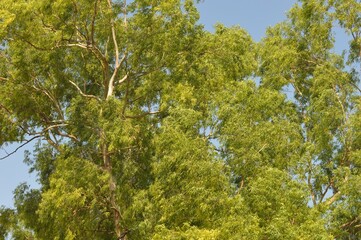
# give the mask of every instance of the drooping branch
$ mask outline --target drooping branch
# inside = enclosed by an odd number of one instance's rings
[[[75,86],[79,93],[84,97],[91,98],[95,99],[100,102],[101,100],[97,97],[93,95],[89,95],[84,93],[83,92],[79,87],[77,84],[70,80],[67,80],[74,86]]]
[[[20,149],[29,143],[38,138],[42,137],[42,135],[39,135],[35,136],[31,138],[28,140],[27,140],[19,146],[14,150],[11,152],[7,154],[3,157],[0,157],[0,160],[3,160],[9,157],[14,154]]]
[[[358,85],[351,81],[350,80],[350,84],[354,87],[360,92],[358,93],[361,93],[361,89]]]
[[[25,43],[26,43],[35,49],[41,51],[51,51],[55,49],[57,47],[53,47],[47,48],[38,46],[33,43],[25,38],[19,35],[15,35],[20,38],[19,39],[19,40]]]

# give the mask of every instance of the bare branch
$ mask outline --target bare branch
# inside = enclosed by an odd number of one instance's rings
[[[126,84],[126,88],[124,100],[124,103],[122,111],[122,116],[126,115],[125,114],[126,108],[128,103],[129,97],[130,81],[127,81]]]
[[[119,64],[119,52],[118,43],[116,38],[115,25],[113,17],[111,20],[111,28],[113,41],[115,49],[116,56],[115,56],[116,58],[116,63],[115,61],[116,68]],[[108,5],[110,9],[111,11],[112,9],[112,5],[111,0],[108,0]]]
[[[97,97],[93,95],[89,95],[82,92],[82,91],[77,84],[70,80],[68,80],[72,85],[76,87],[79,93],[83,96],[88,98],[92,98],[95,99],[100,102],[101,100]]]
[[[39,138],[40,137],[42,136],[40,135],[36,135],[38,136],[35,136],[30,139],[25,141],[25,143],[24,143],[19,146],[13,151],[9,153],[5,156],[0,158],[0,160],[3,160],[14,154],[20,149],[35,139]]]
[[[108,99],[113,93],[114,89],[114,82],[118,72],[122,64],[125,60],[127,55],[126,51],[121,59],[120,58],[119,49],[115,28],[115,23],[113,17],[111,20],[111,29],[114,47],[115,49],[115,67],[112,75],[109,81],[108,86],[108,90],[106,98]],[[126,13],[127,15],[126,8],[126,1],[124,1],[123,11],[124,17],[124,24],[125,30],[127,27],[127,20]],[[112,11],[112,7],[111,0],[108,0],[108,6]]]
[[[45,132],[54,128],[65,127],[63,126],[68,126],[68,124],[64,123],[62,124],[58,124],[49,126],[42,130],[44,131],[41,132]]]
[[[121,233],[119,240],[125,240],[126,239],[126,235],[130,232],[128,229],[125,229],[125,231]]]
[[[66,137],[72,139],[77,142],[79,142],[79,139],[74,136],[75,135],[59,132],[61,131],[57,131],[57,133],[59,136]]]
[[[116,60],[117,64],[116,62],[116,66],[112,75],[109,81],[108,87],[107,98],[107,99],[113,94],[114,86],[114,81],[116,77],[117,73],[126,57],[125,53],[124,55],[120,61],[120,62],[117,61],[119,60]]]
[[[118,84],[120,84],[127,80],[128,76],[128,74],[126,74],[123,78],[118,81]]]
[[[62,45],[60,46],[75,47],[79,47],[84,49],[88,49],[90,47],[88,45],[80,43],[68,43],[70,44]]]
[[[303,95],[301,91],[297,86],[294,80],[292,79],[291,78],[290,82],[293,87],[300,96],[302,97]]]
[[[340,197],[341,193],[341,191],[339,191],[335,194],[324,203],[328,206],[335,202]]]
[[[312,170],[311,166],[312,166],[310,162],[309,165],[310,163],[310,168],[308,172],[307,181],[307,182],[310,192],[313,205],[316,206],[317,204],[315,195],[313,187],[311,181],[311,176]]]
[[[361,93],[361,90],[359,86],[353,82],[351,80],[350,84],[354,87]]]
[[[333,86],[333,89],[336,96],[338,102],[341,108],[342,112],[344,116],[344,120],[346,124],[347,121],[347,115],[343,104],[337,92],[336,86]]]
[[[103,54],[99,49],[99,48],[94,45],[82,43],[80,42],[76,42],[78,43],[69,43],[57,46],[58,47],[78,47],[84,49],[86,49],[92,52],[98,59],[102,65],[103,67],[103,69],[108,69],[108,62],[106,58]]]
[[[341,228],[348,228],[352,227],[353,224],[358,223],[361,219],[357,217],[351,221],[346,223],[342,225],[341,224]],[[357,225],[353,226],[353,227],[357,228],[361,226],[361,224]]]
[[[79,141],[74,135],[66,133],[61,132],[59,129],[59,127],[64,127],[70,125],[66,123],[61,123],[63,124],[58,124],[49,126],[42,131],[43,133],[50,130],[55,129],[56,129],[57,136],[58,135],[64,137],[66,137],[72,139],[77,142],[79,142]]]
[[[114,81],[118,71],[121,65],[121,63],[125,58],[125,54],[123,57],[121,61],[119,61],[119,50],[117,38],[115,28],[115,23],[113,18],[112,17],[110,21],[112,36],[112,38],[115,50],[115,66],[114,71],[109,81],[108,85],[108,89],[106,99],[108,99],[113,93],[114,85]],[[110,10],[112,10],[112,5],[111,0],[108,0],[108,5]]]
[[[98,0],[96,0],[94,6],[94,11],[91,24],[91,40],[92,44],[95,44],[94,35],[95,21],[97,13],[97,8],[98,10],[97,4],[98,6]]]
[[[153,112],[146,112],[142,114],[130,116],[131,115],[124,115],[125,118],[129,118],[134,119],[140,118],[150,115],[152,115],[160,113],[160,111],[157,111]]]
[[[10,110],[6,107],[0,103],[0,108],[4,109],[8,114],[12,114]]]
[[[318,202],[322,202],[324,198],[332,184],[333,183],[329,183],[326,188],[322,194],[320,198],[320,201]]]
[[[123,11],[124,15],[124,25],[127,30],[127,1],[125,0],[124,1]]]
[[[265,149],[263,148],[267,147],[267,144],[264,144],[258,151],[258,153],[260,153]]]
[[[108,47],[110,39],[109,35],[105,44],[105,51],[104,56],[107,57],[108,55]]]
[[[21,41],[25,42],[26,43],[31,46],[37,50],[44,51],[49,51],[54,50],[54,47],[48,48],[41,47],[36,45],[19,35],[17,35]]]
[[[52,146],[57,150],[60,151],[60,149],[57,143],[52,140],[49,135],[45,136],[44,137],[48,143]]]

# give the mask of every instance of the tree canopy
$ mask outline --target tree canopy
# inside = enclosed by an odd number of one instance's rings
[[[0,239],[113,239],[355,239],[361,239],[361,91],[359,83],[361,52],[361,2],[357,0],[301,0],[288,12],[287,20],[269,28],[264,38],[256,43],[242,27],[228,27],[218,24],[213,32],[207,32],[199,22],[199,15],[194,0],[91,0],[0,0],[0,146],[13,142],[24,144],[37,140],[34,150],[26,154],[25,161],[37,175],[41,186],[38,190],[22,184],[14,190],[14,209],[0,207]],[[334,30],[339,26],[352,38],[348,47],[341,56],[334,51]]]

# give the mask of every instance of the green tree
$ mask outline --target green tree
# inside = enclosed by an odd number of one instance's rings
[[[360,94],[358,70],[353,63],[359,61],[358,51],[359,47],[357,35],[360,30],[358,21],[360,14],[358,10],[360,6],[359,1],[332,1],[304,0],[289,11],[289,20],[268,30],[267,36],[261,44],[261,51],[262,61],[260,70],[263,87],[279,90],[286,88],[290,89],[294,92],[293,101],[296,105],[302,137],[301,154],[299,158],[297,176],[307,184],[313,208],[318,209],[323,213],[327,222],[327,229],[337,239],[358,239],[360,235],[360,186],[356,184],[360,179],[359,144],[359,128],[356,122],[359,117],[359,104]],[[350,45],[349,60],[345,62],[346,57],[335,54],[332,48],[334,43],[333,27],[337,21],[349,33],[353,36]]]
[[[357,68],[347,71],[359,61],[359,12],[351,10],[360,7],[358,1],[340,1],[302,0],[289,11],[287,20],[268,29],[265,38],[256,44],[246,31],[238,27],[215,26],[214,33],[205,31],[198,21],[199,16],[193,0],[137,0],[129,2],[117,0],[74,1],[66,0],[0,0],[0,146],[14,141],[23,144],[38,140],[33,153],[27,153],[25,160],[37,174],[41,189],[31,189],[24,183],[15,190],[15,209],[0,208],[0,235],[3,239],[9,234],[15,239],[333,239],[357,239],[360,235],[360,103]],[[333,52],[333,26],[337,20],[352,36],[348,61]]]

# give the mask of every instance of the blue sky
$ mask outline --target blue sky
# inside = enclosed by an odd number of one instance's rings
[[[264,35],[267,28],[285,19],[286,13],[296,2],[295,0],[210,0],[206,0],[198,5],[201,17],[200,22],[205,25],[206,30],[212,31],[214,23],[222,23],[227,26],[238,25],[247,30],[251,35],[255,41],[259,41]],[[35,174],[28,174],[28,166],[22,163],[25,147],[9,158],[0,161],[0,205],[4,205],[9,207],[13,205],[12,193],[16,186],[22,182],[29,182],[32,186],[36,186],[35,179]],[[336,51],[339,52],[341,48],[345,48],[345,44],[347,40],[342,33],[338,30],[337,35]],[[15,148],[15,144],[4,148],[10,153]],[[6,154],[3,147],[0,151],[0,158]],[[30,148],[33,144],[27,146]]]
[[[207,30],[212,30],[212,26],[217,23],[221,23],[227,26],[238,25],[247,30],[251,35],[255,41],[259,41],[263,37],[267,27],[272,26],[286,18],[286,12],[297,2],[293,0],[218,0],[205,0],[201,3],[197,5],[201,16],[200,20],[205,26]]]

